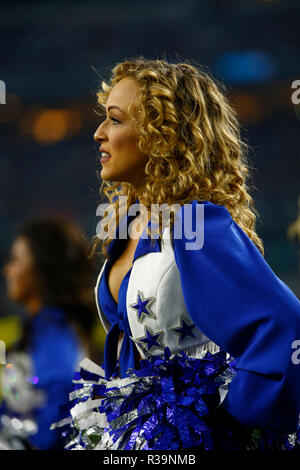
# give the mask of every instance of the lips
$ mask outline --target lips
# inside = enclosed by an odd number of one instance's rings
[[[108,152],[102,147],[100,147],[99,150],[100,153],[108,153],[109,154],[109,152]]]
[[[112,157],[110,156],[105,156],[101,158],[100,161],[102,163],[106,162],[107,161]]]
[[[111,158],[111,155],[102,147],[99,148],[99,149],[101,156],[100,162],[103,163],[107,161]]]

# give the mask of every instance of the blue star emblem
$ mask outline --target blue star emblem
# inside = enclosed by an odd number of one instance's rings
[[[169,329],[174,332],[176,334],[180,336],[179,340],[179,344],[183,342],[184,338],[187,336],[195,337],[194,333],[191,330],[196,326],[193,324],[188,325],[185,320],[183,316],[180,316],[180,326],[175,328],[174,328]]]
[[[136,342],[140,342],[147,346],[147,352],[148,350],[149,352],[152,347],[158,347],[156,348],[164,349],[163,345],[160,341],[160,335],[161,337],[164,333],[165,332],[161,331],[155,333],[148,327],[144,326],[144,328],[145,336],[137,338],[131,338]]]
[[[155,299],[155,297],[152,297],[144,298],[142,292],[138,290],[137,293],[137,299],[136,303],[132,304],[129,306],[137,310],[137,318],[140,323],[144,317],[153,319],[157,319],[155,315],[150,308],[150,306]]]

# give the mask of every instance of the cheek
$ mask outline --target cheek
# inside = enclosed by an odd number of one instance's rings
[[[112,140],[112,150],[117,153],[123,155],[128,154],[126,153],[134,151],[136,152],[138,148],[138,141],[137,137],[127,130],[122,131],[124,132],[120,132],[116,133],[116,134]]]
[[[147,160],[145,156],[140,152],[138,145],[138,138],[134,135],[129,135],[128,134],[117,136],[119,137],[115,140],[113,148],[115,157],[115,164],[119,167],[130,168],[134,167],[139,168],[143,168],[145,165]]]

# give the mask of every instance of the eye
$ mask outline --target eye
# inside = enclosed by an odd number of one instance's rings
[[[114,123],[115,124],[119,124],[120,122],[120,121],[112,117],[108,118],[111,119]]]

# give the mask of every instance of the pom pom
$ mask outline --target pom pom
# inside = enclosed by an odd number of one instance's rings
[[[237,371],[234,359],[227,359],[227,355],[223,350],[213,354],[207,352],[203,358],[192,358],[181,352],[172,357],[169,349],[165,348],[164,357],[154,356],[140,361],[140,369],[128,369],[129,378],[117,378],[117,366],[110,380],[106,380],[96,369],[93,363],[87,363],[80,371],[80,379],[76,379],[76,389],[70,395],[73,405],[70,410],[72,418],[71,423],[63,420],[55,425],[64,427],[63,435],[67,442],[65,449],[81,449],[168,450],[177,450],[194,447],[204,450],[217,449],[257,449],[272,448],[293,449],[299,442],[299,434],[281,436],[271,432],[247,428],[228,414],[221,404],[230,383]]]

